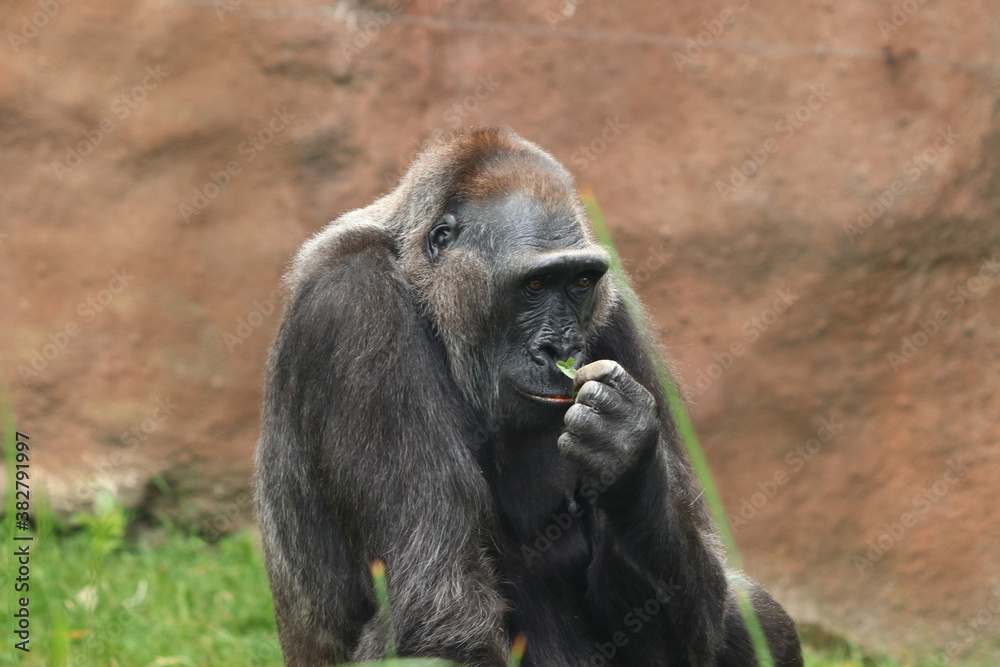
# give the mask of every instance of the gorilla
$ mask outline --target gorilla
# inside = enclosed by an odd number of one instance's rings
[[[593,239],[572,177],[552,156],[507,129],[474,130],[423,149],[396,189],[367,207],[341,216],[302,246],[285,277],[287,295],[281,324],[269,357],[256,469],[256,494],[261,532],[283,654],[288,665],[324,665],[384,658],[388,632],[381,619],[368,567],[377,558],[385,563],[397,655],[440,658],[475,667],[505,666],[513,638],[522,633],[528,641],[522,664],[535,667],[757,665],[735,595],[742,589],[751,599],[777,665],[802,665],[795,626],[780,606],[752,581],[726,571],[720,542],[656,377],[657,361],[609,268],[609,255]],[[555,363],[573,358],[579,368],[573,381]]]

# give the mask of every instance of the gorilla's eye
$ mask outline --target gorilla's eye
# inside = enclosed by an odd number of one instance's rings
[[[453,229],[448,227],[440,226],[435,228],[432,234],[431,243],[436,246],[441,247],[445,246],[453,239],[454,233]]]
[[[431,260],[437,260],[439,251],[448,247],[457,238],[458,232],[458,224],[456,218],[451,213],[447,213],[432,227],[427,237],[427,252]]]
[[[587,272],[578,275],[568,284],[568,293],[577,298],[583,298],[590,293],[592,288],[600,276],[592,272]]]
[[[543,285],[542,281],[539,279],[533,279],[528,282],[527,287],[532,291],[538,291],[542,289]]]

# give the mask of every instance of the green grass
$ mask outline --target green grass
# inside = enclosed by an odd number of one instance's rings
[[[132,541],[124,538],[129,517],[108,493],[103,495],[94,514],[78,516],[65,525],[42,526],[31,545],[30,599],[31,637],[29,654],[10,649],[10,642],[0,654],[0,665],[86,666],[183,665],[282,665],[270,595],[259,545],[250,532],[236,533],[212,545],[198,537],[184,535],[174,527],[164,527]],[[16,610],[15,594],[6,582],[0,612],[5,619]],[[445,661],[400,660],[385,663],[409,667],[444,667]],[[3,574],[16,571],[8,552],[0,557]],[[11,545],[6,521],[0,540]]]
[[[820,630],[807,629],[802,634],[805,663],[807,667],[902,667],[900,664],[879,656],[865,655],[857,645],[832,636]]]
[[[73,533],[64,533],[68,526],[37,536],[32,545],[30,593],[31,633],[30,654],[10,649],[9,642],[0,653],[0,665],[281,665],[270,597],[260,550],[248,532],[235,535],[213,545],[170,529],[127,543],[122,540],[126,520],[121,508],[105,501],[102,513],[89,516]],[[16,603],[10,585],[3,586],[2,617],[10,618]],[[4,549],[2,573],[13,573],[8,549]],[[6,526],[1,537],[4,544],[11,544]]]
[[[128,514],[109,492],[98,493],[94,511],[58,523],[46,504],[40,480],[32,480],[33,531],[18,530],[9,512],[0,525],[0,618],[11,619],[21,595],[30,596],[30,653],[15,650],[8,629],[0,655],[0,665],[76,666],[281,665],[281,655],[274,622],[272,603],[259,544],[250,532],[237,533],[212,544],[196,536],[187,535],[169,523],[133,538],[126,537],[131,522]],[[839,646],[810,654],[806,664],[812,667],[890,667],[890,663],[863,661],[857,651]],[[32,535],[29,593],[14,593],[17,563],[13,560],[12,536]],[[444,661],[403,659],[383,663],[403,667],[443,667]],[[5,432],[5,457],[8,474],[12,469],[13,434]],[[12,507],[12,499],[7,497],[3,507]]]
[[[270,595],[259,546],[251,534],[243,531],[212,544],[167,527],[130,541],[122,537],[127,517],[119,506],[104,501],[103,511],[76,523],[80,527],[56,526],[54,532],[35,537],[31,567],[31,653],[10,650],[9,638],[0,654],[0,665],[78,666],[95,665],[281,665]],[[894,663],[865,661],[857,650],[839,646],[821,651],[809,650],[807,664],[813,667],[889,667]],[[1,614],[8,619],[15,606],[9,581],[3,585]],[[398,660],[400,667],[443,665],[443,662]],[[2,573],[12,572],[8,554],[3,555]],[[6,527],[0,539],[10,545]]]

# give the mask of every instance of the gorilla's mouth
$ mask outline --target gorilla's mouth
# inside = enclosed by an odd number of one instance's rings
[[[531,394],[530,397],[541,402],[560,405],[572,404],[576,400],[572,397],[558,396],[551,396],[535,395]]]
[[[536,394],[520,388],[515,387],[518,393],[534,401],[543,403],[549,405],[566,407],[574,403],[576,399],[572,396],[562,395],[550,395]]]

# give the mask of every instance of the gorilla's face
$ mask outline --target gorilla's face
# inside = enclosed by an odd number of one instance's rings
[[[426,241],[431,262],[447,263],[451,258],[474,256],[489,273],[489,304],[485,304],[484,330],[479,337],[478,363],[492,365],[489,372],[478,376],[492,385],[489,391],[505,422],[536,423],[540,420],[561,420],[563,412],[573,403],[572,382],[555,363],[573,357],[579,366],[587,362],[585,352],[601,281],[609,266],[606,252],[587,238],[577,212],[566,206],[548,205],[520,192],[487,200],[457,203],[431,228]]]

